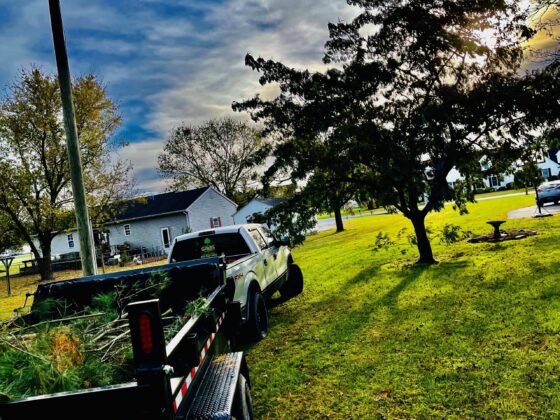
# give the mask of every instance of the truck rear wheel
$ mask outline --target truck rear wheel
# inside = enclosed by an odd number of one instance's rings
[[[250,388],[248,382],[244,376],[240,373],[237,385],[232,411],[232,417],[237,420],[253,420],[253,412],[252,401],[250,393]]]
[[[246,326],[248,339],[258,341],[266,337],[268,330],[268,316],[266,302],[262,294],[255,290],[249,297],[249,308],[248,318]]]
[[[288,267],[288,278],[286,282],[280,289],[280,293],[283,298],[290,298],[299,295],[303,290],[303,274],[299,266],[295,264],[290,264]]]

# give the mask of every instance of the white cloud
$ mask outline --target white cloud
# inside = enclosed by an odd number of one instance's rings
[[[123,114],[133,116],[133,123],[148,132],[144,141],[135,142],[120,152],[120,156],[133,162],[140,186],[144,189],[162,188],[165,182],[156,178],[157,157],[171,129],[181,123],[198,123],[209,118],[232,115],[236,118],[247,118],[246,114],[234,114],[230,103],[261,93],[266,98],[273,98],[279,90],[274,86],[261,87],[258,83],[258,74],[244,66],[244,55],[248,53],[281,61],[290,66],[322,70],[323,47],[328,37],[327,22],[351,18],[355,12],[344,0],[229,0],[221,4],[194,0],[178,0],[171,3],[161,0],[125,0],[121,2],[74,0],[61,5],[68,40],[72,73],[77,74],[93,71],[108,83],[110,93],[116,101],[123,104]],[[4,8],[10,9],[12,20],[0,30],[0,53],[5,63],[0,75],[4,82],[15,77],[17,69],[35,62],[52,72],[54,65],[47,1],[29,0],[23,6],[0,0],[0,14]],[[177,8],[170,14],[163,10],[171,5],[175,8],[184,7],[184,14]],[[137,111],[138,102],[143,103],[141,114]]]

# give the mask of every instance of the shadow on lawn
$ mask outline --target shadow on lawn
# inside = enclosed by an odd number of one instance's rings
[[[323,330],[318,340],[328,342],[344,343],[352,341],[364,328],[369,328],[370,321],[370,317],[384,308],[393,308],[397,303],[398,298],[405,289],[418,279],[425,270],[430,267],[414,266],[396,275],[401,278],[399,282],[390,289],[381,297],[375,301],[371,302],[365,301],[357,307],[353,307],[351,297],[345,294],[346,290],[365,281],[366,277],[377,273],[378,269],[370,267],[362,271],[352,278],[348,280],[335,296],[332,296],[316,305],[316,310],[319,311],[325,310],[328,314],[327,325]],[[346,306],[346,310],[341,311],[337,309],[341,306]]]

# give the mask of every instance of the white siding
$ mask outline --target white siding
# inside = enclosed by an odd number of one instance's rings
[[[538,166],[541,170],[546,169],[550,169],[550,175],[555,177],[559,175],[560,171],[560,167],[557,163],[553,161],[548,157],[546,157],[543,162],[538,163]]]
[[[244,224],[248,222],[247,218],[256,213],[264,214],[267,210],[272,207],[259,201],[255,199],[253,199],[245,206],[241,208],[238,212],[234,214],[234,224]]]
[[[51,243],[51,254],[52,256],[74,252],[80,252],[80,247],[79,236],[77,231],[71,231],[67,233],[60,233],[54,237]],[[70,249],[68,242],[68,238],[66,237],[70,234],[73,234],[74,247]],[[33,241],[40,253],[40,245],[38,240],[34,239]]]
[[[168,228],[169,230],[171,241],[176,237],[188,232],[187,219],[185,214],[176,214],[172,215],[156,217],[147,219],[128,221],[108,226],[110,246],[122,245],[126,242],[130,244],[132,248],[144,247],[149,248],[158,247],[163,248],[161,233],[161,228]],[[125,236],[124,225],[130,225],[130,236]]]
[[[237,209],[237,205],[213,189],[209,188],[183,213],[155,217],[144,219],[128,221],[106,226],[109,233],[110,246],[122,245],[126,242],[130,244],[132,248],[144,247],[149,248],[158,247],[163,248],[161,229],[168,228],[171,242],[176,237],[191,231],[210,229],[210,218],[215,217],[220,219],[222,226],[234,225],[233,216]],[[80,251],[78,231],[73,231],[74,247],[70,249],[68,245],[67,232],[56,235],[52,242],[52,255]],[[130,236],[125,235],[124,228],[126,224],[130,225]]]
[[[188,213],[191,231],[211,229],[210,218],[215,217],[219,217],[221,221],[221,226],[228,226],[234,224],[233,216],[237,209],[237,205],[229,200],[213,189],[211,187],[193,203],[188,209]]]

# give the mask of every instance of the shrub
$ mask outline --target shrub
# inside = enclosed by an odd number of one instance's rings
[[[440,235],[440,241],[445,244],[448,245],[452,244],[467,238],[471,236],[471,232],[467,231],[463,232],[461,227],[457,225],[449,224],[445,224]]]
[[[390,239],[389,235],[383,232],[379,232],[376,237],[374,244],[372,247],[373,251],[376,252],[382,249],[384,249],[390,246],[395,245],[395,242]]]

